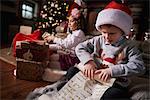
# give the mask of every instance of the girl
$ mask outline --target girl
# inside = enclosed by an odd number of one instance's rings
[[[80,11],[77,8],[73,9],[71,14],[68,19],[68,26],[71,32],[72,33],[69,33],[67,37],[64,39],[58,38],[52,35],[50,36],[45,37],[44,40],[48,42],[52,42],[56,44],[50,44],[50,49],[56,48],[54,49],[58,51],[61,49],[63,49],[68,52],[68,54],[64,54],[63,52],[63,54],[59,53],[51,55],[50,57],[50,61],[49,65],[51,65],[48,67],[52,68],[64,70],[66,70],[70,67],[74,65],[75,63],[79,63],[79,61],[75,54],[74,49],[75,51],[75,48],[79,43],[84,41],[85,39],[85,35],[83,31],[80,29],[82,29],[81,24],[82,24],[80,20],[81,20],[81,15]],[[45,72],[46,72],[50,71],[51,73],[50,69],[46,69]]]

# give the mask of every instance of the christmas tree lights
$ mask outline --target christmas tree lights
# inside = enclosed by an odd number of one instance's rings
[[[64,1],[60,0],[47,0],[45,4],[44,4],[40,13],[40,17],[36,20],[37,28],[41,29],[44,33],[46,31],[52,34],[55,33],[55,28],[60,25],[61,22],[66,20],[67,16],[68,8],[69,5]]]

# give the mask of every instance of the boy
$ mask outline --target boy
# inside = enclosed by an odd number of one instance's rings
[[[78,44],[75,50],[76,54],[84,68],[84,70],[82,71],[84,75],[91,79],[94,79],[94,75],[98,75],[98,77],[100,80],[105,82],[109,80],[110,78],[115,77],[116,79],[112,87],[108,88],[105,92],[101,98],[103,100],[103,99],[108,100],[124,100],[129,99],[128,95],[127,94],[127,87],[129,83],[128,79],[127,81],[127,76],[136,75],[143,73],[145,68],[144,68],[142,59],[141,55],[139,51],[135,46],[134,42],[130,40],[128,40],[124,37],[129,33],[131,26],[132,28],[132,19],[130,15],[130,11],[127,7],[122,4],[119,4],[113,1],[105,7],[105,9],[100,12],[97,17],[96,24],[96,29],[102,33],[102,35],[93,38],[82,43]],[[79,71],[79,69],[75,67],[71,67],[67,72],[67,74],[65,75],[57,86],[57,90],[60,90],[68,81],[70,79]],[[101,59],[101,64],[97,65],[99,64],[95,61],[95,57]]]
[[[131,12],[125,5],[116,3],[117,2],[113,1],[105,7],[105,9],[100,12],[97,17],[95,28],[103,34],[100,36],[95,37],[91,39],[79,44],[76,48],[76,52],[77,56],[81,62],[84,66],[84,69],[83,74],[87,77],[91,79],[94,79],[94,75],[98,74],[99,79],[105,82],[107,82],[111,77],[115,77],[116,79],[114,85],[105,92],[101,99],[110,99],[127,98],[127,87],[129,83],[127,79],[127,76],[136,75],[144,72],[144,66],[141,55],[139,51],[135,46],[135,43],[126,39],[125,36],[129,33],[132,26],[132,20],[131,15],[130,17]],[[94,63],[93,55],[95,55],[100,58],[102,62],[101,66],[97,66],[95,62]],[[115,52],[119,52],[118,54]],[[104,63],[107,62],[109,63]]]

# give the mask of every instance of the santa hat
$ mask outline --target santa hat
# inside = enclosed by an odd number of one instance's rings
[[[133,22],[131,15],[131,12],[129,8],[123,4],[115,3],[117,2],[113,1],[109,3],[105,8],[105,9],[100,12],[99,13],[97,17],[96,23],[95,25],[97,30],[101,30],[99,29],[101,25],[108,24],[114,25],[115,26],[119,28],[127,35],[129,33],[132,26]]]
[[[84,3],[82,0],[74,0],[74,1],[70,8],[68,12],[68,15],[72,15],[71,14],[72,9],[76,8],[79,9],[86,7],[85,1]]]
[[[74,0],[75,3],[79,5],[79,6],[84,8],[86,6],[85,2],[82,1],[84,0]]]

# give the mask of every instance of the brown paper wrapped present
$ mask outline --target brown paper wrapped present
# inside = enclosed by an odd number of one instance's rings
[[[19,44],[17,48],[16,49],[16,55],[17,67],[16,76],[18,79],[22,79],[32,81],[38,81],[42,80],[42,76],[44,72],[44,69],[47,67],[49,58],[49,49],[48,45],[40,43],[33,42],[21,41],[20,46]]]

